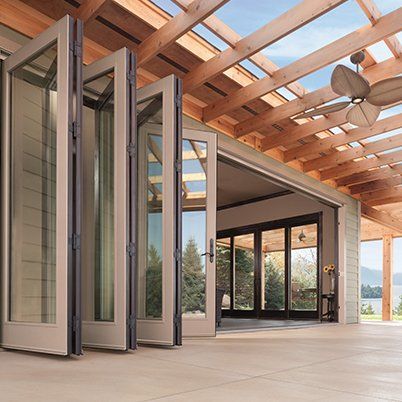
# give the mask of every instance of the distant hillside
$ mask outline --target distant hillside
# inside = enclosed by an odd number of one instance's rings
[[[382,271],[373,269],[366,267],[362,266],[361,269],[361,283],[364,285],[377,286],[381,286],[382,284]],[[393,279],[393,284],[398,286],[402,286],[402,273],[395,273]]]

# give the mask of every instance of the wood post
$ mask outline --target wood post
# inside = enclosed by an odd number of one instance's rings
[[[382,320],[392,320],[392,311],[393,307],[392,298],[392,286],[393,264],[393,236],[388,234],[383,236],[383,275],[382,298]]]

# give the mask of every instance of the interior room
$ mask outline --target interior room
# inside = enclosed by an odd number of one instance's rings
[[[337,320],[336,307],[337,282],[335,272],[328,270],[331,264],[335,264],[337,253],[336,229],[337,210],[333,207],[274,181],[266,176],[255,172],[230,160],[219,157],[217,165],[217,216],[216,285],[217,331],[233,331],[259,328],[310,325],[324,321],[333,321]]]

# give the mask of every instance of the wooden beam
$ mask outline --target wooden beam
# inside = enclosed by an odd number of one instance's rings
[[[375,26],[367,25],[335,41],[275,72],[272,77],[265,77],[246,87],[244,87],[206,107],[204,111],[204,121],[209,121],[218,117],[232,110],[239,108],[243,105],[302,77],[312,73],[336,61],[383,39],[397,32],[401,29],[402,11],[402,6],[396,10],[382,17]]]
[[[350,186],[356,184],[363,183],[375,180],[385,179],[402,173],[402,164],[397,164],[390,167],[389,166],[357,173],[356,173],[337,179],[335,183],[337,187]]]
[[[381,18],[382,14],[373,0],[357,0],[357,2],[366,15],[374,26],[378,21]],[[392,35],[384,39],[384,41],[387,46],[396,58],[399,58],[402,54],[402,48],[400,43],[396,35]]]
[[[383,272],[382,295],[382,320],[392,320],[392,312],[393,308],[392,295],[392,287],[393,279],[392,281],[393,271],[393,239],[392,235],[385,235],[383,238]]]
[[[382,206],[391,204],[402,203],[402,195],[396,195],[388,197],[365,202],[368,203],[366,204],[373,207],[376,206]]]
[[[234,48],[239,41],[242,40],[242,36],[236,32],[217,17],[214,14],[202,21],[202,25],[204,26],[215,35],[232,48]],[[253,64],[270,76],[280,68],[262,53],[259,52],[250,56],[249,59]],[[302,97],[309,91],[296,81],[287,85],[286,88],[295,95],[299,97]],[[175,4],[186,12],[192,0],[172,0]]]
[[[368,203],[375,200],[387,199],[393,197],[402,197],[402,187],[391,187],[393,188],[389,188],[381,190],[371,191],[367,193],[363,194],[362,194],[360,198],[362,202]]]
[[[301,113],[307,110],[314,108],[323,104],[339,98],[339,96],[333,92],[330,86],[328,86],[307,94],[301,99],[292,100],[285,104],[260,113],[256,116],[252,117],[237,124],[235,128],[235,134],[238,139],[248,133],[273,124]],[[376,65],[363,70],[362,74],[370,83],[374,83],[382,79],[393,77],[402,73],[402,60],[391,58]],[[303,137],[297,134],[293,135],[293,131],[287,143],[292,143]],[[266,147],[272,146],[267,141]]]
[[[109,0],[83,0],[83,1],[76,11],[75,14],[75,18],[82,20],[84,23],[88,23],[97,17],[106,6],[109,2]]]
[[[185,93],[190,92],[204,83],[214,78],[229,68],[272,44],[306,24],[345,2],[345,0],[316,0],[312,2],[309,0],[305,0],[281,15],[248,36],[238,41],[234,48],[229,48],[222,52],[220,54],[195,68],[186,75],[183,81],[183,90]]]
[[[351,161],[343,163],[342,165],[324,170],[321,173],[321,180],[327,180],[340,177],[347,176],[377,167],[402,161],[402,151],[396,151],[377,157],[373,157],[358,161]]]
[[[366,218],[372,221],[376,222],[380,224],[388,227],[399,232],[402,232],[402,222],[394,217],[388,213],[371,207],[363,203],[361,205],[361,215]]]
[[[394,130],[402,127],[402,114],[397,115],[379,120],[372,126],[368,128],[356,128],[351,130],[347,133],[341,133],[328,137],[320,139],[311,143],[305,144],[289,150],[284,153],[284,158],[285,162],[311,155],[314,155],[329,151],[346,144],[358,141],[380,134]],[[323,120],[322,118],[315,121]],[[264,144],[264,139],[261,143]],[[264,145],[261,146],[264,150]]]
[[[398,176],[369,181],[370,182],[361,183],[350,186],[349,189],[351,195],[362,194],[368,193],[373,191],[382,190],[395,186],[402,185],[402,176],[398,174]]]
[[[326,168],[344,163],[359,158],[397,148],[402,146],[402,134],[397,134],[387,138],[367,143],[363,146],[355,147],[341,151],[337,151],[329,155],[323,156],[307,161],[303,165],[304,172]]]
[[[139,66],[142,66],[164,50],[176,41],[180,37],[189,31],[202,20],[213,13],[220,7],[230,0],[195,0],[190,4],[187,12],[182,12],[174,17],[159,29],[145,39],[139,46],[137,52],[137,62]]]

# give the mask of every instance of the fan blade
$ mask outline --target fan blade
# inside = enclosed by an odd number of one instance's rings
[[[351,103],[347,101],[345,102],[340,102],[318,108],[309,112],[304,113],[293,118],[296,119],[301,119],[309,117],[321,115],[338,111],[343,109],[347,107],[347,106]]]
[[[366,99],[370,104],[378,106],[384,106],[392,104],[398,102],[402,100],[402,77],[395,77],[380,81],[372,85],[371,90],[369,94]]]
[[[381,108],[373,105],[365,101],[360,104],[356,105],[349,110],[346,116],[347,121],[356,126],[361,127],[369,127],[373,125],[377,119],[381,111]]]
[[[331,87],[333,91],[337,94],[342,96],[346,96],[350,98],[365,98],[369,94],[370,90],[370,86],[366,79],[351,69],[345,66],[341,65],[337,65],[332,74],[331,79]]]

